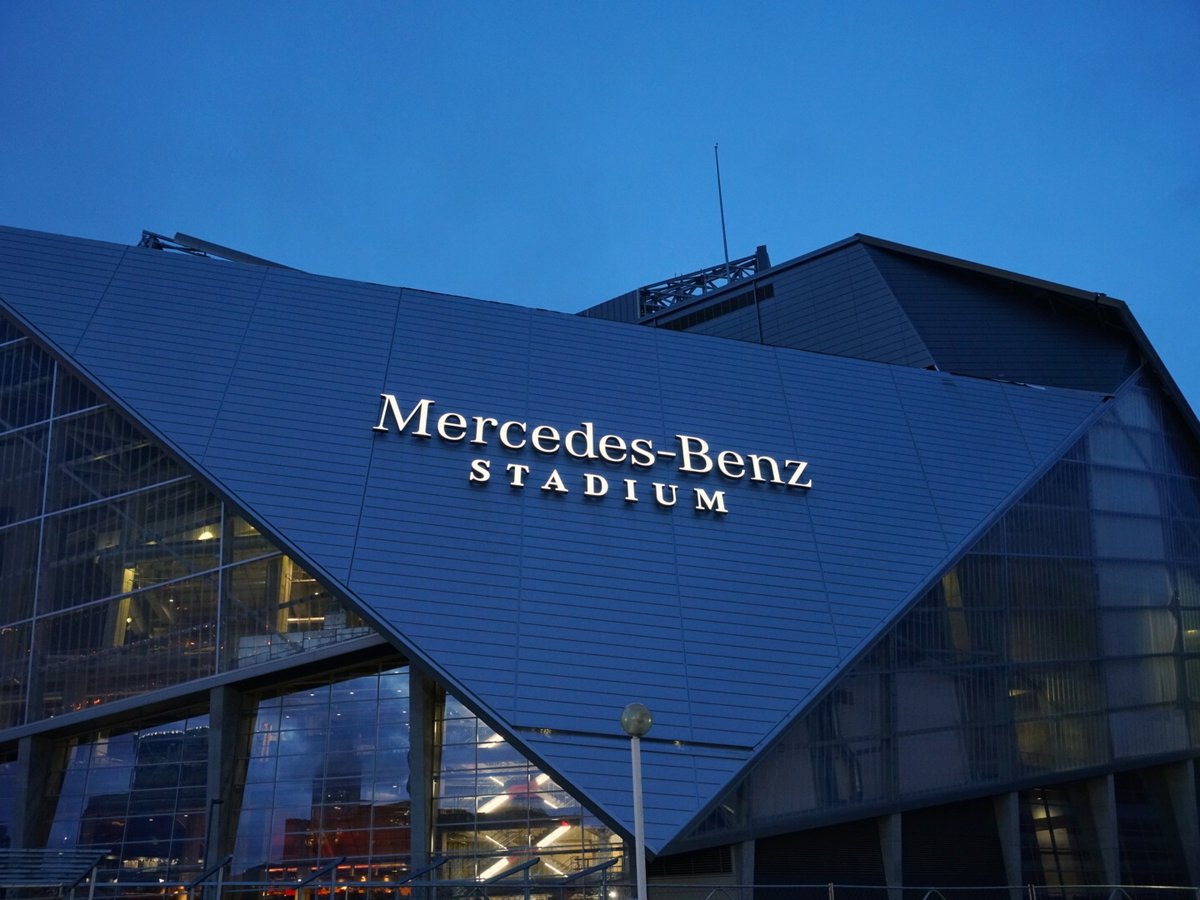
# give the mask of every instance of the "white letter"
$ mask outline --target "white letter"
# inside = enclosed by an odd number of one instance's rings
[[[466,435],[467,425],[465,417],[458,413],[448,412],[439,417],[437,429],[439,434],[443,439],[456,442],[463,439]],[[452,433],[451,429],[458,433]]]
[[[772,457],[753,454],[749,454],[750,463],[753,467],[753,473],[751,480],[755,482],[760,482],[769,481],[775,484],[784,484],[780,474],[778,463]],[[761,463],[767,462],[773,476],[769,479],[763,477]]]
[[[474,445],[486,445],[487,441],[484,437],[484,430],[487,425],[495,427],[499,424],[497,419],[485,417],[475,416],[473,420],[475,424],[474,438],[469,442]]]
[[[539,452],[547,454],[552,454],[558,451],[559,447],[559,434],[556,429],[550,426],[540,425],[534,428],[531,435],[531,441],[533,448]],[[546,442],[550,442],[548,446],[544,446],[543,437]]]
[[[617,435],[606,434],[599,439],[599,453],[601,458],[610,463],[618,463],[623,462],[627,457],[625,440]],[[610,455],[610,451],[615,451],[614,455]]]
[[[407,416],[402,416],[399,409],[395,395],[384,393],[380,394],[383,401],[378,424],[371,429],[380,433],[388,431],[385,422],[390,411],[396,425],[397,431],[402,433],[408,425],[414,415],[419,414],[419,427],[412,433],[416,436],[427,438],[431,436],[428,430],[428,412],[434,401],[422,398]]]
[[[506,465],[506,470],[511,475],[510,486],[516,488],[524,488],[524,476],[528,474],[529,470],[529,466],[513,463]]]
[[[519,428],[520,432],[524,434],[527,427],[525,422],[507,421],[499,428],[499,436],[501,444],[508,449],[515,450],[522,449],[527,442],[523,439],[518,443],[510,441],[508,434],[510,428],[515,427]]]
[[[469,481],[481,483],[486,483],[490,477],[490,461],[486,459],[474,459],[471,463],[471,471],[469,474]]]
[[[672,484],[668,485],[654,481],[653,485],[655,489],[656,501],[660,506],[671,507],[675,505],[677,501],[677,486]],[[670,499],[668,503],[664,488],[670,488]]]
[[[679,467],[680,472],[696,473],[701,474],[711,471],[713,464],[708,454],[709,446],[707,440],[680,434],[676,435],[680,442],[682,457]],[[697,468],[692,466],[693,457],[700,458],[703,467]],[[700,446],[694,451],[689,448],[692,442],[696,442]]]
[[[648,439],[633,439],[630,444],[630,448],[632,452],[632,457],[631,461],[633,465],[648,468],[654,465],[656,458],[653,448],[652,441]]]
[[[812,483],[811,477],[807,482],[801,483],[800,479],[808,466],[808,462],[795,460],[785,460],[785,467],[796,466],[796,470],[792,474],[788,482],[788,487],[812,488]]]
[[[540,488],[544,491],[551,491],[559,493],[567,493],[568,491],[560,475],[554,468],[546,481]]]
[[[717,459],[717,466],[720,472],[727,477],[735,479],[741,478],[745,474],[744,465],[744,461],[740,454],[735,452],[726,450],[719,453]]]
[[[624,498],[625,502],[630,503],[634,503],[639,502],[635,492],[637,481],[634,479],[623,479],[626,486],[626,494]]]
[[[696,504],[695,509],[700,511],[709,510],[719,514],[726,514],[727,510],[725,506],[723,490],[718,490],[711,496],[702,488],[697,487],[693,489],[696,500]]]
[[[584,473],[585,485],[585,496],[592,497],[600,497],[606,495],[608,488],[608,482],[604,477],[596,474],[588,473]]]
[[[564,448],[570,456],[580,459],[595,459],[597,456],[594,445],[594,422],[581,422],[581,429],[573,430],[567,433],[564,438]],[[577,436],[582,436],[586,442],[583,452],[576,451],[574,439]]]

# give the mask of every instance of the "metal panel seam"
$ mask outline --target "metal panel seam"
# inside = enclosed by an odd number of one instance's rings
[[[125,263],[130,248],[125,246],[120,258],[114,267],[104,288],[100,293],[86,323],[80,331],[76,340],[75,346],[71,350],[72,357],[77,352],[90,328],[110,289],[117,274]]]

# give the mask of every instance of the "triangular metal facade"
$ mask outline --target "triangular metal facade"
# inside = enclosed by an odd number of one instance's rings
[[[0,301],[38,337],[213,483],[305,565],[340,590],[419,665],[433,672],[596,809],[629,828],[628,746],[616,722],[624,703],[638,699],[653,709],[656,726],[645,743],[648,846],[659,850],[867,644],[1045,470],[1104,406],[1098,393],[1035,388],[601,321],[511,306],[4,229],[0,234]],[[712,450],[806,461],[808,489],[677,471],[678,457],[647,468],[501,446],[493,431],[484,443],[376,431],[382,391],[394,395],[406,412],[427,397],[434,411],[552,426],[562,433],[594,422],[595,432],[680,451],[679,434],[703,438]],[[725,490],[726,516],[694,509],[693,489]],[[656,504],[653,482],[678,484],[678,503],[669,508]],[[607,497],[584,497],[585,474],[603,475],[611,485]],[[493,478],[486,484],[468,480],[474,459],[489,459]],[[510,487],[509,463],[530,467],[525,488]],[[552,470],[569,492],[553,491]]]

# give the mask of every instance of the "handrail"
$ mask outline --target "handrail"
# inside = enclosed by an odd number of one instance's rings
[[[394,884],[405,884],[419,877],[437,869],[449,861],[448,857],[442,856],[437,858],[429,864],[421,868],[409,873],[404,877],[394,882]]]
[[[619,861],[618,856],[606,861],[578,871],[573,873],[553,882],[555,884],[568,884],[592,874],[605,870],[613,866]]]
[[[233,854],[229,854],[219,862],[185,885],[189,890],[195,887],[222,869],[231,862],[233,858]]]
[[[328,872],[335,869],[346,861],[347,857],[343,856],[328,863],[305,878],[296,882],[294,887],[298,888],[306,886]]]
[[[540,862],[540,857],[534,857],[524,862],[516,865],[482,882],[484,884],[494,884],[500,880],[521,872],[526,871]]]

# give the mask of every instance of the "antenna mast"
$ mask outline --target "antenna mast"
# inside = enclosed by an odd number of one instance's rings
[[[727,278],[729,273],[729,259],[723,201],[719,163],[719,154],[718,150],[719,144],[714,143],[714,157],[716,168],[716,172],[720,213],[722,235],[724,254],[726,273]]]

